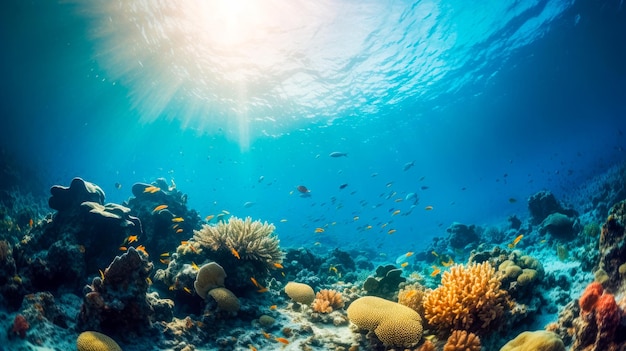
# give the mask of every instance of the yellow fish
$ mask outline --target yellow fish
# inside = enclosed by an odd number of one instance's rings
[[[355,221],[359,220],[359,216],[354,216],[353,219]]]
[[[159,187],[153,186],[149,186],[145,188],[143,192],[146,193],[155,193],[161,190]]]
[[[439,273],[440,275],[441,270],[436,266],[432,266],[433,270],[433,272],[429,275],[432,277],[434,277],[438,275]]]
[[[213,215],[207,215],[205,219],[207,222],[212,220],[215,216]]]
[[[512,249],[519,243],[524,236],[525,235],[521,234],[518,236],[509,244],[508,245],[509,248]]]
[[[429,211],[433,210],[433,206],[429,205],[424,208],[426,211]]]
[[[389,223],[384,223],[381,225],[381,229],[384,229],[388,224]]]
[[[371,225],[367,225],[365,228],[365,230],[369,230],[373,228],[372,227]]]
[[[323,233],[325,230],[323,228],[319,227],[317,228],[316,228],[314,232],[317,233]]]
[[[103,280],[105,279],[105,276],[102,270],[99,269],[99,273],[102,281]]]
[[[452,258],[450,257],[448,261],[446,262],[441,262],[441,263],[444,267],[448,267],[452,265],[453,263],[454,265],[454,262]]]
[[[406,265],[407,267],[409,263],[407,262],[403,262],[401,265],[402,268],[406,267]]]
[[[165,259],[161,258],[160,261],[162,264],[168,265],[170,262],[170,260],[169,259]]]
[[[168,207],[168,205],[163,204],[158,206],[157,206],[153,209],[153,213],[156,212],[160,211],[164,209],[167,209]]]
[[[436,257],[439,257],[438,253],[433,250],[432,252],[431,250],[431,254]]]
[[[189,294],[191,295],[193,294],[190,289],[191,288],[189,288],[185,286],[184,288],[183,286],[183,290]]]
[[[152,285],[153,283],[150,277],[146,277],[146,282],[149,284],[147,285]]]
[[[415,253],[410,251],[406,253],[405,256],[406,257],[410,257]]]
[[[180,217],[175,217],[174,219],[173,217],[171,221],[177,223],[184,222],[184,218]]]
[[[401,212],[398,208],[398,210],[396,210],[392,212],[392,216],[394,216],[400,213]]]
[[[200,270],[200,269],[196,263],[192,261],[191,264],[192,269],[196,270]]]
[[[394,229],[390,229],[389,231],[388,229],[388,234],[390,234],[390,235],[396,232],[398,230]]]

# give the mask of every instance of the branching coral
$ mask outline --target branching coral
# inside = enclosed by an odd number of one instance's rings
[[[480,338],[475,334],[460,330],[454,330],[451,334],[444,346],[443,351],[480,351],[481,347]]]
[[[481,264],[472,263],[466,267],[462,265],[455,265],[443,274],[441,284],[437,289],[428,292],[424,300],[424,315],[430,324],[442,330],[451,329],[457,329],[475,332],[487,331],[504,313],[508,302],[508,293],[500,288],[500,281],[495,273],[495,269],[486,261]]]
[[[228,222],[220,222],[216,225],[205,225],[199,230],[194,232],[194,240],[200,245],[201,249],[208,249],[214,251],[224,251],[230,253],[240,259],[258,261],[263,261],[270,269],[276,263],[281,263],[283,254],[279,246],[279,240],[274,234],[275,226],[266,222],[252,221],[249,216],[243,220],[236,217],[231,217]]]
[[[315,299],[312,304],[312,308],[315,312],[324,313],[329,313],[336,309],[343,308],[344,304],[341,293],[335,290],[324,289],[319,291],[316,295]]]

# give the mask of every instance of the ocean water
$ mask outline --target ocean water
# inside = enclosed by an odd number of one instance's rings
[[[626,14],[622,1],[490,1],[479,4],[463,1],[225,1],[172,3],[163,1],[62,2],[5,0],[0,11],[1,143],[5,161],[28,176],[3,185],[42,194],[54,184],[67,185],[77,175],[104,188],[107,202],[121,203],[131,196],[131,184],[163,177],[189,196],[189,206],[204,216],[228,210],[231,214],[275,223],[284,247],[362,248],[392,255],[424,249],[453,222],[488,226],[505,223],[508,216],[528,217],[526,199],[539,190],[548,189],[564,200],[572,190],[626,158]],[[304,196],[296,188],[302,184],[311,191]],[[331,152],[347,153],[345,157],[330,157]]]

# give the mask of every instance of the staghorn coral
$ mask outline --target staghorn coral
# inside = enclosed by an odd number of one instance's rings
[[[476,335],[470,332],[462,330],[454,330],[451,334],[444,346],[443,351],[480,351],[481,347],[480,338]]]
[[[111,338],[104,334],[98,332],[92,331],[85,331],[78,336],[76,343],[78,351],[122,351],[119,345]]]
[[[231,217],[228,222],[220,222],[216,225],[204,225],[200,230],[194,231],[194,240],[200,244],[201,249],[208,249],[214,251],[225,251],[238,257],[238,259],[264,262],[268,268],[273,268],[274,263],[281,263],[283,254],[279,246],[279,240],[274,234],[275,226],[266,222],[252,221],[250,217],[246,217],[245,220],[235,217]]]
[[[509,301],[507,292],[500,288],[501,283],[497,276],[493,267],[486,261],[481,264],[472,263],[466,267],[462,265],[455,265],[443,274],[440,287],[428,292],[424,300],[424,315],[430,324],[441,330],[458,329],[476,332],[486,332],[504,313]]]
[[[316,295],[315,299],[312,304],[313,311],[321,313],[329,313],[336,309],[343,308],[344,304],[341,293],[335,290],[324,289],[319,291]]]
[[[419,314],[410,308],[388,300],[373,296],[364,296],[352,302],[348,308],[347,313],[349,320],[360,328],[372,331],[385,346],[393,346],[412,347],[420,341],[423,331],[422,320]]]

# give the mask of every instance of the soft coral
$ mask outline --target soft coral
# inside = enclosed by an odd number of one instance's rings
[[[25,338],[26,334],[26,332],[29,328],[30,326],[28,322],[24,316],[20,314],[19,314],[15,316],[11,331],[13,335],[18,335],[21,339]]]

